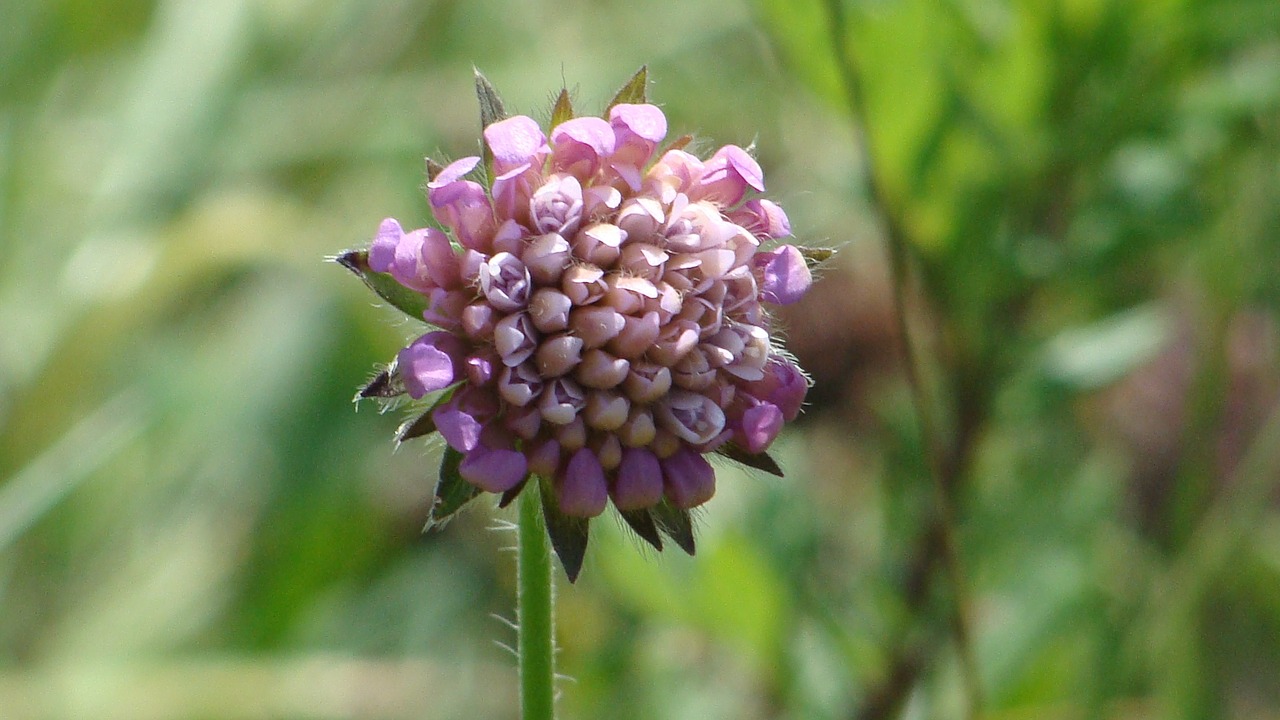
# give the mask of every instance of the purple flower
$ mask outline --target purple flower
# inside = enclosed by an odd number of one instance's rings
[[[580,519],[598,516],[611,500],[628,521],[659,508],[685,510],[704,504],[715,494],[715,474],[705,455],[715,451],[763,454],[802,407],[809,382],[771,333],[769,305],[796,302],[813,282],[804,256],[791,244],[761,250],[760,243],[791,235],[789,220],[779,205],[758,195],[766,190],[761,167],[745,149],[726,145],[705,160],[678,148],[659,153],[669,128],[659,107],[639,102],[614,104],[606,117],[567,118],[547,133],[530,117],[514,116],[488,124],[483,133],[493,166],[488,188],[478,180],[479,157],[462,158],[437,172],[428,184],[427,196],[439,228],[406,231],[393,218],[381,222],[367,255],[370,269],[390,276],[422,302],[405,304],[436,327],[400,351],[394,369],[409,396],[431,402],[430,419],[448,445],[461,480],[487,492],[508,493],[533,475],[544,492],[555,493],[549,511]]]

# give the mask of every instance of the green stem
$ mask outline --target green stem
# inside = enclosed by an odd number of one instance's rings
[[[521,495],[517,547],[518,597],[517,606],[519,670],[522,720],[554,720],[554,660],[552,567],[549,544],[542,517],[538,483],[531,483]]]

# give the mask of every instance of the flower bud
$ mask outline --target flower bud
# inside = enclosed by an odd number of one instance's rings
[[[569,312],[573,305],[571,300],[561,292],[550,288],[541,288],[533,293],[529,306],[529,315],[535,328],[544,333],[553,333],[563,330],[569,326]]]
[[[570,371],[580,363],[583,346],[583,340],[578,337],[562,334],[544,340],[535,353],[538,372],[545,378],[552,378],[562,376]]]
[[[557,283],[570,261],[570,246],[566,239],[557,232],[549,232],[533,239],[523,251],[521,256],[533,280],[542,285],[552,285]]]
[[[603,512],[608,502],[607,486],[603,467],[593,451],[584,447],[573,453],[568,462],[556,478],[555,487],[557,502],[560,512],[571,517],[594,517]]]
[[[611,493],[614,504],[621,511],[639,510],[654,506],[662,499],[664,488],[662,472],[658,458],[649,450],[636,447],[628,447],[622,451],[621,459]]]
[[[713,497],[715,492],[715,479],[714,470],[702,455],[690,448],[682,448],[670,456],[662,460],[660,464],[663,472],[665,495],[676,508],[687,509],[701,505]]]
[[[542,394],[539,404],[543,417],[546,421],[556,425],[565,425],[571,422],[576,418],[578,413],[585,405],[585,394],[583,390],[574,380],[567,378],[558,378],[548,384]]]
[[[527,313],[518,313],[504,317],[495,327],[494,336],[495,347],[504,365],[509,367],[523,363],[535,352],[537,334]]]
[[[672,377],[670,369],[666,366],[650,362],[633,362],[624,383],[623,389],[634,402],[644,404],[653,402],[666,395],[672,384]]]
[[[627,420],[630,404],[626,398],[610,391],[597,390],[589,394],[584,412],[584,420],[589,427],[595,430],[610,432],[619,429]]]
[[[725,426],[725,417],[723,411],[713,402],[702,394],[681,390],[673,390],[665,399],[655,405],[655,418],[661,426],[689,444],[698,445],[709,441],[721,432]]]
[[[586,387],[598,389],[610,389],[616,387],[626,379],[630,365],[628,360],[615,357],[600,349],[592,349],[584,355],[582,363],[578,366],[575,376]]]

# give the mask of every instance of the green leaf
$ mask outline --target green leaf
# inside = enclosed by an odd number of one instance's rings
[[[759,470],[780,477],[784,477],[783,471],[774,459],[766,453],[753,454],[732,443],[727,443],[716,450],[717,453],[729,459],[751,468]]]
[[[368,265],[368,250],[350,250],[334,258],[335,261],[355,274],[384,301],[417,320],[421,321],[430,301],[427,297],[400,284],[390,274],[373,271]]]
[[[551,114],[550,129],[574,117],[574,112],[569,94],[567,89],[562,89],[555,102]]]
[[[677,508],[664,500],[652,509],[651,514],[659,530],[676,542],[678,546],[691,556],[695,554],[695,545],[691,517],[689,511]]]
[[[481,490],[463,478],[459,470],[464,455],[451,447],[446,446],[442,461],[432,509],[425,529],[429,530],[442,526],[459,510],[467,503],[480,494]]]
[[[588,541],[589,519],[585,518],[567,516],[560,512],[555,491],[548,479],[541,479],[540,486],[545,523],[552,547],[556,553],[571,583],[575,582],[581,569]]]
[[[635,533],[661,553],[663,544],[653,517],[648,509],[629,511],[619,511],[620,516]]]
[[[647,102],[647,65],[642,67],[624,84],[606,107],[605,113],[606,117],[609,110],[619,104],[639,104]]]

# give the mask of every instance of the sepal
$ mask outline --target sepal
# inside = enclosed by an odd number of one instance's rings
[[[424,531],[442,526],[466,504],[480,494],[480,489],[463,478],[459,470],[464,455],[451,447],[446,446],[442,460],[432,508]]]
[[[553,129],[560,124],[574,117],[574,111],[572,107],[572,103],[567,89],[562,89],[557,97],[552,109],[551,114],[550,126],[548,130]]]
[[[664,500],[651,510],[651,515],[659,530],[670,538],[683,550],[690,556],[695,554],[695,543],[690,512],[673,506],[669,501]]]
[[[607,117],[608,111],[618,104],[640,104],[647,103],[647,66],[641,66],[639,70],[622,86],[606,107],[605,116]]]
[[[560,511],[555,490],[547,479],[541,479],[539,484],[546,527],[552,546],[562,565],[570,582],[575,582],[581,570],[588,542],[589,518],[573,517],[567,516]]]
[[[719,455],[748,467],[768,473],[780,478],[784,477],[783,471],[774,459],[766,452],[753,454],[732,443],[726,443],[715,450]]]
[[[423,314],[428,307],[429,301],[427,297],[400,284],[391,274],[374,271],[369,264],[367,250],[349,250],[335,257],[335,261],[356,275],[383,300],[394,307],[417,320],[424,321]]]
[[[629,527],[642,539],[660,553],[663,549],[663,544],[656,525],[650,510],[646,508],[641,510],[627,511],[620,511],[619,514]]]

